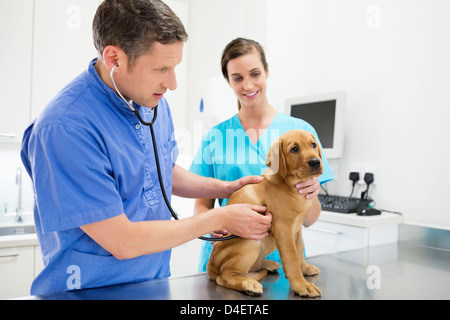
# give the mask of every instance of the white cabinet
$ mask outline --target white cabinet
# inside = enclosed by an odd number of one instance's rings
[[[308,228],[303,228],[302,234],[305,246],[305,253],[307,257],[334,253],[390,243],[398,242],[398,225],[401,221],[401,217],[396,215],[387,213],[377,216],[358,216],[355,214],[345,214],[322,211],[317,222],[312,226]]]
[[[314,225],[309,228],[304,228],[303,233],[305,245],[305,251],[307,257],[350,250],[364,247],[366,244],[366,230],[362,228],[332,223],[318,221]]]
[[[20,247],[0,248],[0,299],[6,299],[16,297],[26,296],[29,295],[31,284],[34,278],[34,246],[26,246],[24,247]]]
[[[35,278],[43,269],[43,264],[36,233],[29,234],[21,234],[0,236],[0,299],[18,298],[20,297],[29,296],[32,283]]]
[[[33,33],[33,0],[2,0],[0,3],[0,38],[1,48],[0,73],[0,143],[9,142],[20,143],[22,135],[30,120],[31,78],[32,37]]]

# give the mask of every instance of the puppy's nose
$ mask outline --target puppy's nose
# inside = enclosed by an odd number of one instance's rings
[[[321,163],[321,161],[317,158],[313,158],[308,161],[308,164],[311,168],[316,169],[320,167]]]

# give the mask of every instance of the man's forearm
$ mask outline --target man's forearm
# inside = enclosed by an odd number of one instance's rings
[[[124,214],[105,220],[82,226],[81,229],[85,232],[100,245],[118,259],[130,259],[144,255],[164,251],[182,244],[195,238],[219,228],[223,227],[222,209],[216,210],[204,214],[176,221],[149,221],[131,222]]]
[[[177,196],[188,198],[207,198],[211,199],[216,198],[227,198],[230,194],[230,184],[227,182],[211,178],[209,178],[197,175],[177,165],[175,165],[173,169],[173,180],[172,193]]]
[[[230,197],[232,193],[248,184],[260,183],[264,178],[260,176],[247,176],[234,181],[223,181],[216,179],[203,177],[190,172],[177,165],[175,165],[173,169],[173,175],[172,182],[173,180],[172,193],[175,195],[188,198],[226,199]]]

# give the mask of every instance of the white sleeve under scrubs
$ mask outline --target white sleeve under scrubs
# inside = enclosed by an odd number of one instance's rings
[[[198,151],[190,167],[190,171],[206,177],[213,177],[221,180],[232,181],[239,179],[246,176],[263,174],[268,168],[265,163],[266,156],[273,142],[281,135],[287,131],[293,129],[300,129],[312,132],[321,147],[319,138],[314,128],[309,124],[302,120],[288,116],[282,113],[278,113],[269,126],[260,137],[256,144],[252,143],[246,133],[237,115],[219,124],[208,131],[204,136]],[[207,263],[213,246],[208,242],[203,242],[198,271],[205,272]],[[325,172],[318,178],[321,184],[326,183],[334,178],[326,158],[322,153],[323,168]],[[267,259],[276,261],[281,263],[278,251],[276,251],[267,257]],[[219,199],[220,206],[225,206],[229,199]]]
[[[132,221],[167,220],[171,218],[161,193],[155,163],[151,136],[148,128],[142,125],[124,102],[99,77],[94,66],[97,59],[93,59],[88,69],[66,86],[49,104],[40,116],[29,126],[24,135],[21,153],[22,160],[33,181],[35,201],[34,215],[37,233],[45,267],[33,282],[31,294],[36,295],[122,283],[134,282],[170,276],[169,262],[171,250],[127,260],[118,260],[94,241],[81,230],[80,226],[114,217],[123,213]],[[178,154],[171,114],[166,100],[162,99],[158,106],[158,116],[154,126],[165,190],[170,200],[172,186],[172,170]],[[150,121],[154,115],[148,109],[134,104],[145,121]]]

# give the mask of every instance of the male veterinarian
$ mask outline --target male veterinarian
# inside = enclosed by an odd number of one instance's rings
[[[187,35],[179,18],[160,0],[105,0],[98,8],[93,24],[94,42],[100,57],[91,61],[87,70],[70,82],[50,103],[24,134],[21,156],[24,164],[32,179],[35,196],[35,223],[45,267],[33,282],[31,294],[36,295],[122,283],[134,282],[170,276],[169,264],[171,248],[217,229],[225,228],[239,236],[254,239],[265,238],[271,225],[271,216],[263,206],[240,205],[214,209],[202,215],[179,221],[171,221],[169,212],[162,197],[154,159],[152,141],[148,128],[142,126],[129,107],[129,102],[146,122],[152,119],[152,109],[158,105],[158,116],[153,126],[159,153],[164,187],[168,196],[226,198],[246,184],[259,182],[259,177],[249,177],[232,182],[227,182],[197,176],[176,165],[177,147],[173,137],[174,130],[169,106],[163,96],[167,89],[173,90],[177,87],[174,69],[182,60],[182,51]]]

